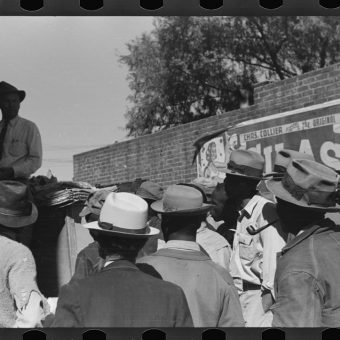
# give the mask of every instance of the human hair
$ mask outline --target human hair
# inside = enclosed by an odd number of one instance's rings
[[[236,190],[236,194],[242,198],[245,198],[252,197],[257,194],[258,190],[257,189],[258,184],[260,181],[260,179],[253,178],[249,178],[244,176],[231,175],[227,175],[224,181],[224,188],[228,196],[228,185],[233,184],[235,190],[234,191]]]
[[[284,231],[292,233],[296,235],[301,230],[308,226],[311,227],[315,223],[323,219],[326,212],[322,210],[314,209],[306,207],[303,207],[281,199],[277,196],[277,203],[276,208],[278,215],[282,222]]]
[[[205,214],[189,215],[165,215],[167,214],[162,215],[161,223],[161,227],[165,238],[169,239],[169,235],[178,234],[195,235],[197,231],[200,227],[202,222],[206,220],[206,212]]]
[[[99,245],[99,255],[104,259],[108,257],[113,255],[117,255],[121,258],[134,262],[139,252],[144,246],[147,240],[147,237],[137,238],[119,237],[115,235],[113,236],[101,233],[95,232],[95,239]]]

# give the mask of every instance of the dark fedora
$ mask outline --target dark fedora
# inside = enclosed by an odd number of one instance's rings
[[[148,181],[146,181],[141,184],[136,193],[136,194],[144,199],[154,201],[161,200],[163,196],[163,188],[158,184],[154,182]]]
[[[29,200],[28,193],[28,189],[26,185],[20,182],[4,180],[5,181],[0,181],[0,225],[11,228],[19,228],[27,226],[32,224],[36,221],[38,216],[38,212],[36,206]]]
[[[8,83],[4,81],[1,81],[0,84],[0,97],[7,94],[13,93],[17,93],[19,96],[21,102],[23,101],[26,95],[25,91],[21,90],[19,90],[15,87]]]

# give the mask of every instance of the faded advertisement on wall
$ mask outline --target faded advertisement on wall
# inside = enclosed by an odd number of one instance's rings
[[[260,153],[265,157],[266,163],[265,173],[271,172],[275,158],[276,152],[282,149],[291,149],[313,155],[316,161],[320,162],[336,170],[340,170],[340,100],[334,101],[311,106],[296,110],[252,120],[239,124],[230,130],[224,135],[206,143],[202,149],[198,158],[198,177],[209,178],[212,173],[224,179],[223,167],[226,167],[231,150],[239,149],[249,149]],[[208,151],[209,144],[211,149],[215,147],[210,144],[215,142],[217,154],[213,156]],[[203,169],[210,169],[218,170],[214,172]]]

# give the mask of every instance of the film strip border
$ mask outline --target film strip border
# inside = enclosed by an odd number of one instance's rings
[[[323,15],[340,15],[340,0],[241,0],[142,0],[0,0],[0,15],[9,15],[60,16],[129,16],[138,15],[151,16],[188,15],[192,16],[211,15],[227,15],[231,16],[240,15]]]
[[[340,329],[317,329],[313,328],[279,329],[245,328],[215,329],[203,329],[199,328],[185,329],[174,328],[161,330],[157,329],[148,329],[150,330],[136,328],[126,329],[128,328],[106,329],[98,330],[94,329],[90,330],[73,328],[65,328],[55,329],[49,328],[43,330],[14,330],[8,329],[0,330],[0,339],[23,340],[230,340],[242,340],[246,339],[257,340],[301,340],[305,339],[312,340],[335,340],[340,339]]]

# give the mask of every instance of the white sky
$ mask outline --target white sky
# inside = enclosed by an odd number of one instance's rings
[[[128,69],[118,62],[118,55],[127,53],[126,43],[139,35],[152,29],[152,17],[0,17],[0,79],[10,83],[18,88],[26,91],[26,97],[21,106],[20,115],[35,122],[40,129],[43,143],[43,166],[36,174],[46,175],[49,168],[61,180],[72,180],[73,172],[72,155],[123,140],[127,133],[124,127],[126,122],[124,115],[128,103],[126,98],[130,92],[126,78]]]

